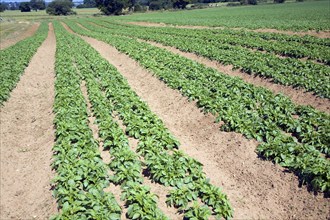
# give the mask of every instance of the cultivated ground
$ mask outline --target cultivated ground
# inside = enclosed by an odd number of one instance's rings
[[[25,70],[16,88],[12,91],[10,99],[0,108],[1,120],[1,189],[1,206],[0,219],[46,219],[52,214],[56,212],[56,203],[50,188],[50,182],[54,175],[50,167],[52,155],[52,147],[54,144],[54,133],[53,122],[54,116],[52,112],[54,100],[54,73],[55,51],[56,45],[54,33],[50,24],[50,30],[47,38],[33,57],[29,65]]]
[[[214,116],[203,114],[194,102],[190,102],[176,90],[171,89],[132,59],[115,48],[96,39],[80,36],[94,48],[126,78],[130,86],[163,122],[169,130],[181,143],[181,149],[189,155],[202,163],[206,174],[211,179],[211,183],[222,188],[228,196],[234,211],[234,219],[330,219],[330,200],[322,194],[316,195],[304,186],[299,186],[298,178],[295,174],[288,172],[280,166],[258,158],[256,151],[257,141],[247,139],[240,134],[232,132],[221,132]],[[48,37],[38,50],[25,70],[16,88],[12,91],[10,99],[0,108],[1,136],[1,182],[0,219],[46,219],[58,212],[56,202],[52,195],[50,183],[55,174],[51,169],[52,148],[55,140],[53,121],[54,87],[55,77],[54,70],[56,43],[53,27],[50,23]],[[317,109],[329,113],[330,109],[329,100],[320,98],[310,93],[271,83],[270,81],[232,70],[213,61],[158,44],[152,44],[179,54],[230,75],[237,76],[250,83],[268,88],[275,93],[281,92],[288,96],[297,104],[310,105]],[[170,219],[183,219],[182,215],[178,214],[174,208],[167,207],[165,203],[167,193],[169,188],[155,184],[145,177],[145,185],[151,186],[151,191],[159,195],[159,207]],[[33,34],[39,25],[34,24],[18,33],[14,32],[12,36],[1,41],[1,50],[10,45]],[[85,84],[81,84],[81,89],[88,103],[90,125],[95,139],[99,139],[97,127],[94,123],[95,119],[91,112],[91,106],[89,102]],[[114,193],[124,212],[121,219],[125,219],[125,208],[123,202],[120,202],[120,188],[111,184],[107,190]],[[101,143],[100,149],[101,155],[105,162],[110,162],[109,152],[103,152]],[[129,138],[131,148],[135,150],[138,143],[136,139]],[[320,37],[329,37],[328,32],[313,35]],[[63,24],[69,32],[74,33],[68,27]],[[267,29],[261,29],[257,31],[270,31]],[[304,32],[308,34],[313,32]]]
[[[330,31],[315,31],[311,30],[307,31],[290,31],[286,30],[270,29],[249,29],[249,31],[251,31],[263,33],[278,33],[290,35],[309,36],[313,36],[321,38],[330,38]],[[139,21],[141,22],[126,22],[129,24],[137,25],[141,26],[150,27],[173,27],[187,29],[223,29],[226,27],[214,27],[202,26],[182,25],[174,25],[162,23],[158,23]],[[232,29],[238,30],[242,29],[247,30],[244,28],[234,28]]]
[[[177,137],[182,144],[181,149],[192,157],[203,163],[205,172],[214,184],[223,188],[233,205],[235,212],[234,218],[239,219],[254,218],[277,219],[288,219],[292,218],[301,219],[307,217],[311,219],[325,218],[330,208],[329,199],[324,199],[322,195],[316,196],[310,194],[305,187],[300,188],[296,177],[291,173],[286,173],[282,167],[259,159],[255,151],[258,142],[248,140],[241,135],[235,133],[219,132],[219,124],[214,123],[215,119],[212,115],[203,115],[193,102],[189,102],[178,91],[172,90],[133,60],[105,43],[91,38],[82,37],[122,73],[133,89],[163,121],[168,129]],[[166,193],[155,190],[163,196],[161,200],[165,201]],[[174,213],[166,210],[166,214]],[[157,189],[160,185],[153,185]]]
[[[16,23],[6,22],[1,22],[0,24],[1,28],[0,35],[0,46],[1,50],[6,48],[26,38],[31,36],[35,33],[39,26],[39,23],[35,23],[31,24],[30,22],[20,22]]]

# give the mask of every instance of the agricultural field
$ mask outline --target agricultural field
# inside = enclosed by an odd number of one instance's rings
[[[6,11],[0,13],[0,17],[5,21],[18,22],[30,22],[49,21],[55,19],[64,19],[67,17],[60,17],[56,16],[48,15],[45,10],[34,11],[23,13],[18,10],[14,10],[10,11],[6,10]],[[75,8],[73,9],[77,14],[76,18],[77,17],[85,17],[92,16],[101,12],[97,9],[95,8],[85,9],[81,9]],[[3,27],[3,23],[1,23],[1,27]]]
[[[14,24],[11,22],[3,22],[2,24],[1,22],[0,35],[0,48],[3,49],[7,47],[16,43],[16,42],[10,42],[14,40],[12,39],[18,38],[18,40],[17,41],[21,40],[20,37],[23,36],[27,29],[29,29],[31,26],[32,25],[27,22],[15,22]],[[32,31],[31,36],[33,33]]]
[[[0,219],[308,219],[330,219],[330,19],[326,12],[327,1],[278,4],[251,7],[219,8],[197,10],[136,14],[118,17],[92,16],[96,9],[86,10],[76,16],[55,18],[39,12],[21,15],[17,12],[5,15],[5,30],[20,30],[21,36],[0,49],[0,62],[1,182]],[[8,31],[9,39],[16,31]]]
[[[175,12],[149,13],[117,18],[113,20],[132,21],[136,22],[138,21],[143,22],[162,23],[176,25],[201,26],[240,28],[257,29],[261,28],[266,29],[289,30],[293,31],[310,30],[330,30],[329,17],[329,1],[309,1],[299,4],[295,3],[289,3],[280,5],[268,4],[255,7],[251,6],[237,7],[211,8],[206,9]]]

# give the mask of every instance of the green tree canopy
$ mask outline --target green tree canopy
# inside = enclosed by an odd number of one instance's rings
[[[134,2],[136,1],[130,0],[96,0],[96,4],[97,6],[101,11],[102,12],[107,15],[112,15],[110,14],[118,15],[123,14],[123,10],[128,8],[130,9],[134,6]]]
[[[73,2],[69,0],[53,0],[48,6],[46,10],[47,13],[51,15],[68,15],[75,14],[75,12],[71,10],[74,5]]]
[[[0,2],[0,12],[2,12],[6,10],[7,8],[6,4]]]
[[[96,1],[94,0],[84,0],[84,5],[91,7],[96,7]]]
[[[172,8],[173,8],[173,2],[170,0],[150,0],[148,3],[150,11],[151,10],[156,10],[167,9],[165,10]]]
[[[30,12],[31,10],[30,2],[21,2],[19,6],[19,10],[22,12]]]
[[[6,10],[7,8],[7,6],[3,3],[0,2],[0,12],[2,12]]]
[[[249,5],[247,4],[253,5],[257,5],[258,4],[257,0],[240,0],[240,3],[243,5]]]
[[[95,0],[84,0],[83,4],[78,5],[77,8],[92,8],[96,7],[96,4]]]
[[[185,9],[187,5],[192,1],[190,0],[174,0],[173,3],[173,8]]]
[[[31,9],[36,10],[34,11],[40,10],[44,10],[46,8],[45,3],[45,1],[43,0],[30,0]]]

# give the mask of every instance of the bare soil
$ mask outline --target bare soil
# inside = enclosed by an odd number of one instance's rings
[[[104,57],[118,69],[128,81],[132,89],[149,105],[150,109],[160,117],[170,131],[181,143],[181,149],[189,155],[204,164],[204,170],[213,184],[223,188],[223,191],[227,194],[234,209],[234,219],[325,219],[329,218],[330,200],[322,195],[314,195],[308,192],[306,187],[298,187],[298,179],[294,174],[287,172],[281,167],[260,159],[256,153],[257,142],[253,140],[248,140],[241,135],[236,133],[221,132],[218,124],[214,123],[215,117],[211,115],[203,115],[194,103],[190,102],[177,91],[169,88],[136,62],[105,43],[88,37],[82,37],[89,43]]]
[[[25,70],[16,88],[13,90],[9,99],[0,110],[1,116],[1,191],[0,219],[47,219],[53,214],[57,212],[55,199],[52,196],[50,182],[54,175],[51,169],[52,151],[55,137],[53,125],[54,116],[52,111],[54,100],[54,70],[56,41],[52,25],[50,23],[48,36],[33,57],[29,65]]]
[[[11,34],[0,41],[0,46],[1,50],[2,50],[11,46],[22,40],[34,35],[34,34],[37,30],[40,24],[38,23],[34,23],[36,24],[33,24],[26,29],[21,29],[12,33]]]
[[[330,38],[330,32],[329,30],[325,31],[311,31],[313,30],[307,31],[302,31],[298,32],[281,30],[273,29],[247,29],[247,30],[255,32],[265,33],[278,33],[290,35],[297,35],[302,36],[309,35],[321,38]],[[126,22],[129,24],[141,26],[152,27],[171,27],[187,29],[225,29],[224,27],[220,27],[200,26],[178,25],[173,25],[161,23],[143,22]],[[232,29],[237,30],[241,30],[244,28],[230,28]]]
[[[203,57],[197,55],[193,53],[183,52],[173,47],[163,45],[155,42],[147,41],[142,41],[158,47],[162,48],[190,59],[205,65],[206,66],[217,70],[228,75],[238,77],[242,79],[246,82],[252,84],[256,86],[260,86],[266,88],[270,90],[276,94],[281,93],[289,97],[295,104],[302,105],[309,105],[319,110],[330,114],[330,99],[321,98],[315,95],[311,92],[307,92],[304,90],[278,84],[273,83],[270,79],[263,78],[255,75],[250,75],[243,72],[239,70],[233,70],[233,65],[223,65],[216,61],[213,61]]]

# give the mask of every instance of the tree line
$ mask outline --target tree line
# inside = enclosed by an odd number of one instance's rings
[[[23,12],[28,12],[32,10],[38,11],[39,10],[45,10],[46,8],[46,4],[44,0],[30,0],[30,2],[20,2],[22,3],[14,2],[7,2],[9,3],[1,2],[0,5],[0,12],[2,12],[6,10],[20,10]]]
[[[2,12],[6,10],[19,10],[22,12],[29,12],[33,11],[44,10],[46,9],[46,12],[51,15],[67,15],[76,14],[72,9],[74,5],[74,3],[70,0],[54,0],[51,2],[47,4],[44,0],[31,0],[28,2],[11,2],[7,3],[1,2],[0,5],[0,12]],[[94,7],[96,7],[95,4]]]
[[[108,15],[119,15],[135,11],[158,10],[181,9],[185,9],[188,4],[201,5],[209,3],[228,2],[228,5],[236,6],[237,5],[255,5],[259,3],[257,2],[263,0],[84,0],[83,4],[78,5],[77,8],[93,8],[97,7],[103,14]],[[7,10],[20,10],[23,12],[28,12],[33,10],[37,11],[46,9],[46,12],[51,15],[68,15],[77,14],[72,10],[74,3],[70,0],[54,0],[47,5],[47,8],[44,0],[30,0],[30,2],[12,3],[0,3],[0,12]],[[276,3],[284,3],[286,0],[272,0]],[[304,1],[302,0],[296,0],[299,1]]]
[[[185,9],[189,3],[190,4],[195,5],[203,7],[205,4],[210,3],[228,2],[228,6],[247,5],[257,5],[259,1],[266,1],[264,0],[95,0],[97,6],[100,10],[103,13],[107,15],[119,15],[135,11],[158,10],[181,9]],[[286,0],[272,0],[276,3],[284,3]],[[295,0],[298,1],[304,1],[302,0]]]

